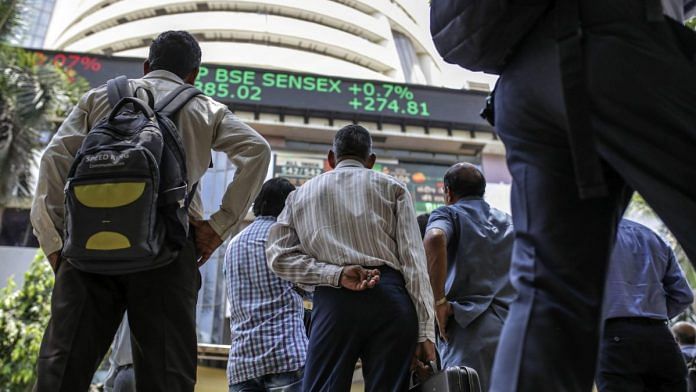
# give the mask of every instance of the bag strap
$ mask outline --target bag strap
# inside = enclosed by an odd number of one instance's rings
[[[122,75],[107,81],[107,96],[111,107],[116,107],[116,106],[122,98],[130,97],[134,96],[133,95],[127,76]]]
[[[561,73],[562,90],[565,101],[568,135],[577,188],[581,199],[585,199],[606,196],[608,192],[600,159],[595,147],[595,141],[590,116],[589,94],[586,89],[585,78],[583,40],[583,33],[580,18],[579,0],[561,0],[556,2],[556,25]]]
[[[583,41],[584,37],[581,20],[579,0],[556,0],[556,35],[558,43],[563,95],[565,102],[569,142],[578,191],[581,199],[587,199],[606,196],[608,192],[601,161],[596,148],[595,137],[590,117],[590,106],[589,93],[586,87],[585,78]],[[664,22],[661,0],[643,0],[645,5],[645,17],[648,22]]]
[[[172,122],[176,113],[192,99],[197,96],[204,93],[192,86],[187,84],[183,84],[171,92],[161,100],[155,104],[154,110],[160,115],[169,118]],[[179,150],[181,155],[175,154],[180,165],[185,169],[184,154],[184,150],[179,136],[170,134],[171,130],[167,127],[163,127],[166,128],[165,137],[165,143],[168,140],[174,143],[176,148]],[[185,201],[185,207],[188,209],[197,191],[198,185],[197,181],[192,187],[191,191],[187,195]]]
[[[138,87],[137,87],[133,95],[136,97],[139,97],[139,91],[143,91],[147,97],[147,102],[150,108],[154,110],[155,102],[154,96],[152,92],[148,89],[144,87],[140,86]]]
[[[198,190],[198,188],[199,182],[195,182],[197,183],[194,183],[191,190],[187,195],[185,201],[185,206],[187,210],[190,206]]]
[[[190,85],[185,84],[178,87],[166,96],[155,105],[155,111],[164,116],[171,118],[187,103],[196,96],[204,94],[201,91]]]
[[[109,122],[113,121],[118,114],[119,111],[126,105],[132,105],[134,111],[140,112],[150,118],[154,120],[155,115],[151,108],[149,107],[147,103],[135,97],[123,97],[112,110],[108,118]]]

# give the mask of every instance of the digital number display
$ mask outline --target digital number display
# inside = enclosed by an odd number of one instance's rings
[[[41,52],[37,54],[38,58],[38,65],[44,65],[50,62],[54,65],[69,69],[79,68],[84,71],[98,72],[101,71],[102,67],[101,61],[95,57],[87,55],[70,54],[62,53],[57,53],[50,57]]]
[[[326,116],[332,118],[419,125],[483,131],[492,131],[492,127],[477,114],[485,103],[486,94],[481,92],[449,89],[372,80],[364,80],[320,75],[221,65],[203,64],[195,84],[203,93],[229,105],[234,109],[254,110],[289,114]],[[143,70],[142,59],[127,58],[75,53],[46,51],[36,51],[40,63],[50,63],[60,66],[85,78],[93,87],[103,84],[109,79],[123,74],[131,78],[141,77]]]
[[[329,100],[332,105],[331,110],[338,111],[377,113],[392,116],[409,116],[427,118],[431,117],[427,101],[418,99],[409,86],[384,82],[347,80],[331,77],[256,70],[203,66],[194,85],[207,95],[222,100],[229,99],[261,104],[268,103],[272,105],[293,105],[289,102],[278,102],[279,97],[286,98],[288,94],[294,94],[296,99],[299,95],[309,94]],[[312,109],[319,109],[315,105]]]

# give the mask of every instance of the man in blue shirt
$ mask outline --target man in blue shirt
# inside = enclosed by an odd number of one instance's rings
[[[229,243],[225,259],[225,270],[228,297],[231,311],[231,343],[227,373],[230,392],[275,390],[279,388],[286,392],[300,391],[307,350],[307,338],[303,320],[304,311],[302,297],[293,289],[293,284],[278,277],[268,268],[265,250],[269,231],[284,207],[286,198],[296,188],[284,178],[275,178],[266,182],[254,202],[253,211],[256,219]]]
[[[459,163],[449,168],[444,177],[446,205],[433,211],[428,222],[424,241],[431,284],[436,302],[436,316],[439,328],[438,348],[442,361],[442,368],[462,365],[472,367],[479,373],[482,389],[487,392],[491,369],[499,339],[514,293],[509,277],[513,238],[513,228],[510,215],[489,206],[483,199],[486,183],[484,176],[475,166],[467,163]]]
[[[597,383],[600,392],[619,391],[623,392],[640,391],[686,391],[686,369],[682,355],[666,323],[683,311],[693,302],[693,294],[677,262],[673,251],[660,237],[645,226],[624,219],[619,224],[615,246],[610,260],[603,305],[604,332],[600,347],[600,356]]]

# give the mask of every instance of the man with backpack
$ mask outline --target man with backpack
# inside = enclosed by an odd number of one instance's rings
[[[590,391],[596,366],[602,300],[607,264],[618,223],[634,189],[644,196],[681,243],[691,260],[696,260],[696,242],[693,233],[696,214],[696,188],[689,180],[696,177],[696,96],[696,34],[677,21],[664,16],[660,0],[618,0],[608,1],[568,0],[496,1],[432,0],[431,5],[431,29],[436,47],[446,60],[471,69],[501,74],[492,105],[487,112],[506,147],[508,166],[513,177],[512,212],[516,237],[510,278],[519,295],[512,304],[495,359],[491,391]]]
[[[139,391],[193,391],[196,377],[196,352],[195,309],[200,280],[197,268],[205,262],[245,215],[266,174],[270,156],[270,147],[259,134],[232,114],[226,107],[189,86],[196,80],[201,60],[200,46],[188,32],[168,30],[152,42],[142,78],[128,81],[121,77],[86,93],[64,122],[43,154],[31,217],[34,229],[56,275],[51,307],[52,315],[41,346],[38,362],[37,391],[86,391],[95,370],[108,348],[127,308],[131,330],[136,386]],[[225,152],[236,168],[235,176],[222,199],[220,210],[204,221],[199,207],[189,207],[198,183],[211,162],[211,150]]]

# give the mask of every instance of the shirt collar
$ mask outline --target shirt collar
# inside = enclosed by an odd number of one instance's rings
[[[471,201],[476,200],[483,201],[483,197],[479,196],[466,196],[468,197],[463,197],[458,200],[455,204],[457,204],[461,202]]]
[[[344,159],[338,163],[335,169],[343,168],[346,167],[350,167],[365,168],[364,164],[357,160],[351,159]]]
[[[276,221],[277,219],[276,217],[272,216],[257,216],[255,219],[255,221]]]
[[[154,70],[145,75],[142,79],[162,79],[170,81],[179,84],[184,84],[184,81],[177,75],[169,71],[165,70]]]

